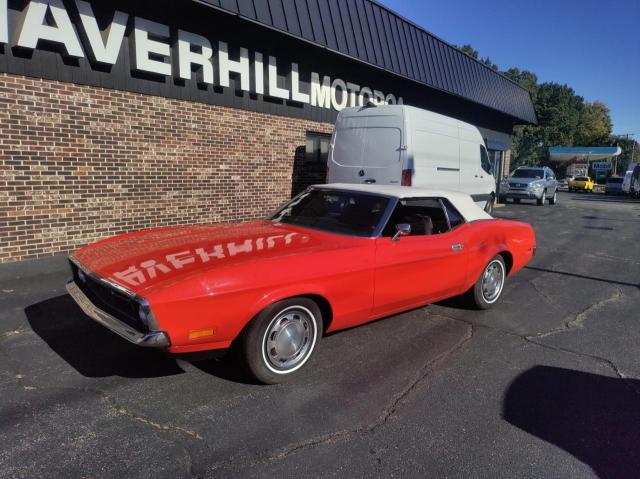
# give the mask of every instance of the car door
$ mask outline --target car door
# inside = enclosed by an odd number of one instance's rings
[[[465,250],[465,243],[468,235],[467,228],[458,213],[451,211],[461,219],[452,226],[446,211],[447,207],[440,199],[426,199],[404,200],[398,204],[388,223],[382,236],[376,239],[375,279],[373,317],[379,317],[416,306],[457,294],[466,282],[467,274],[467,254]],[[392,239],[397,224],[410,222],[413,234]],[[420,215],[429,218],[432,230],[422,229]]]

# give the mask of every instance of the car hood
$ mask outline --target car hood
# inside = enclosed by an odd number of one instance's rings
[[[72,257],[83,269],[108,279],[140,295],[153,287],[166,284],[187,276],[212,269],[221,269],[242,263],[285,257],[298,254],[353,246],[364,239],[331,234],[303,228],[262,220],[241,224],[203,225],[156,229],[116,236],[87,246],[74,253]]]

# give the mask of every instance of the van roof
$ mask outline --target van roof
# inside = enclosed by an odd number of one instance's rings
[[[405,186],[366,184],[357,184],[336,183],[330,184],[313,185],[314,188],[323,188],[368,193],[381,195],[401,199],[430,197],[445,198],[450,201],[466,221],[471,221],[491,219],[493,218],[476,204],[469,195],[458,191]]]

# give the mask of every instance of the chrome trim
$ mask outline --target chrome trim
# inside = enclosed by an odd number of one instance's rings
[[[103,326],[130,342],[141,347],[158,348],[166,348],[170,346],[170,340],[166,332],[159,331],[155,331],[145,334],[131,327],[114,317],[96,307],[80,289],[72,279],[67,283],[66,288],[68,292],[85,314]]]
[[[144,298],[138,295],[132,291],[119,284],[114,282],[95,273],[78,260],[73,255],[69,255],[68,259],[86,275],[96,281],[127,296],[137,302],[140,306],[144,308],[148,318],[148,323],[147,325],[150,331],[159,331],[160,329],[154,314],[148,301]]]
[[[383,232],[387,225],[400,199],[394,197],[386,196],[390,200],[385,211],[382,216],[377,227],[373,232],[371,238],[377,238],[381,237]]]

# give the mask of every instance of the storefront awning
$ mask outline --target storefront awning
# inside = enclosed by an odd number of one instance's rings
[[[550,160],[554,162],[571,162],[600,161],[619,156],[622,152],[621,147],[549,147]]]

